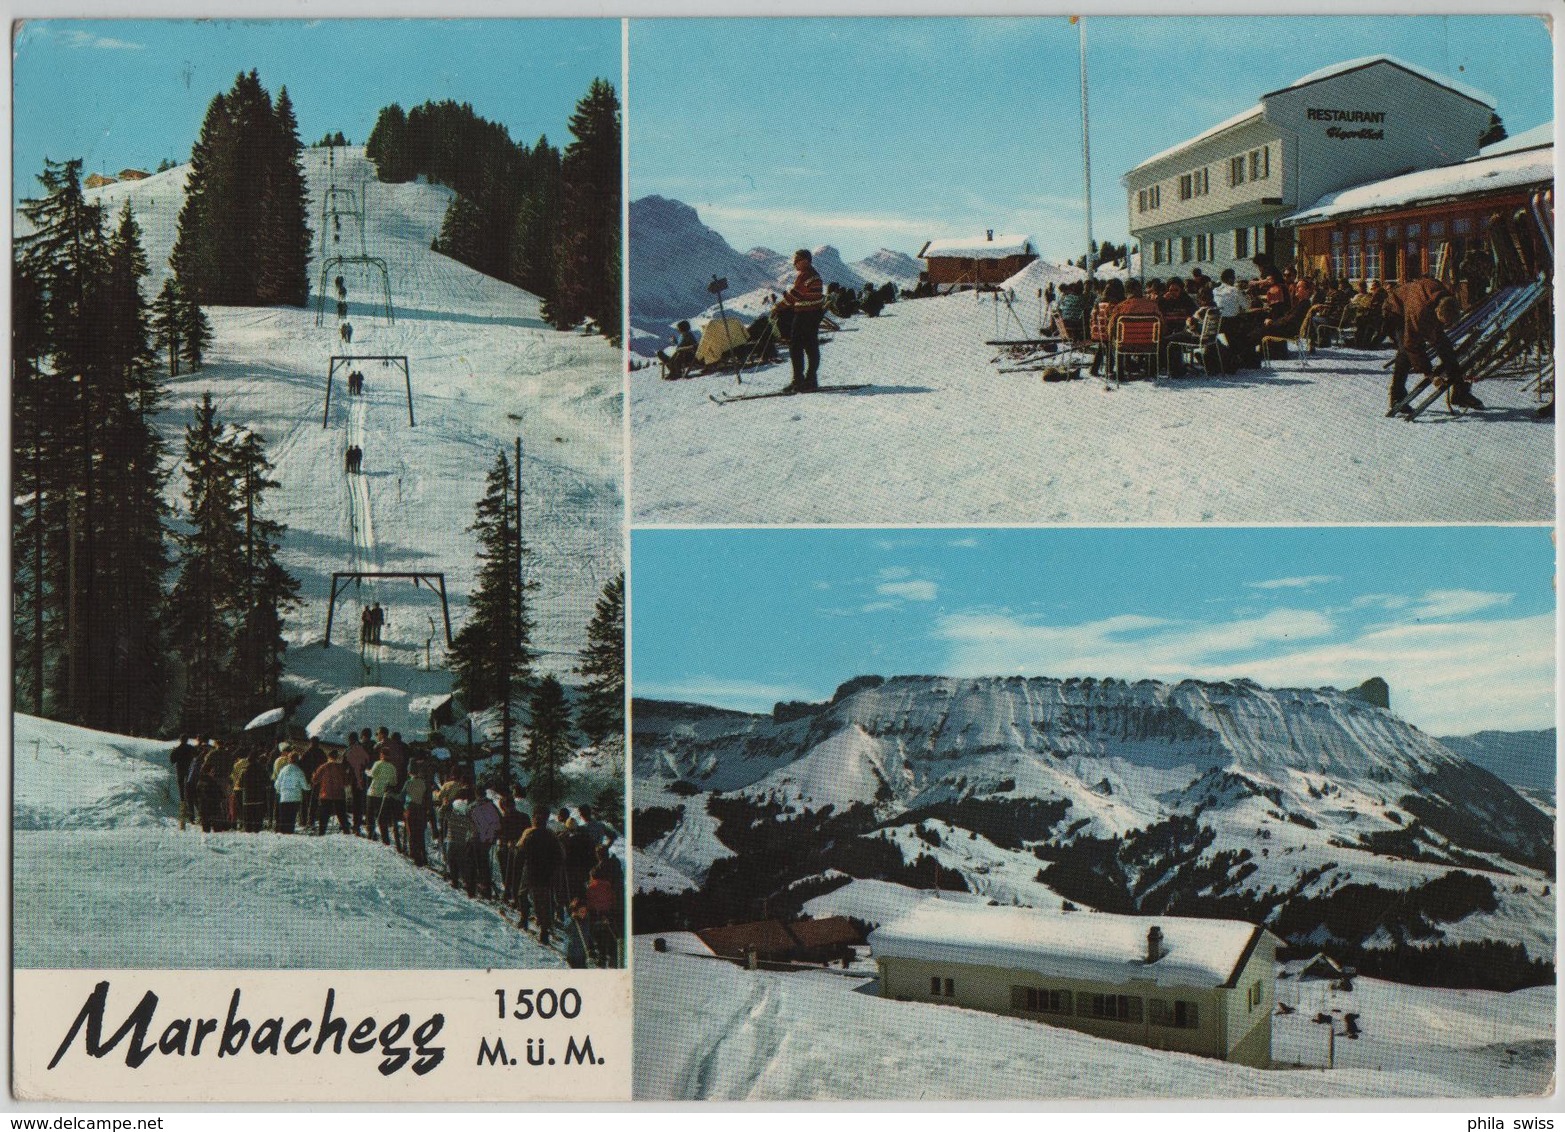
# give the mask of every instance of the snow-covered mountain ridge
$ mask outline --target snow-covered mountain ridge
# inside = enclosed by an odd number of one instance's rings
[[[672,322],[698,316],[714,302],[706,287],[714,275],[728,280],[725,300],[736,300],[757,289],[781,290],[792,277],[791,254],[760,246],[741,253],[716,231],[701,222],[696,209],[682,202],[651,194],[631,202],[629,254],[631,286],[630,308],[633,330],[659,340],[665,339]],[[883,248],[861,261],[846,263],[835,247],[824,245],[813,249],[814,264],[824,281],[858,289],[868,282],[911,286],[917,279],[921,264],[907,254]]]
[[[960,875],[966,888],[1002,902],[1049,907],[1066,898],[1117,909],[1285,917],[1309,909],[1323,935],[1354,947],[1484,940],[1523,944],[1532,957],[1552,956],[1553,822],[1521,794],[1386,710],[1335,689],[1268,689],[1246,682],[902,676],[851,680],[827,704],[780,704],[770,717],[638,699],[632,712],[638,808],[673,826],[645,848],[644,888],[681,893],[696,907],[714,878],[721,889],[765,820],[825,833],[775,882],[812,886],[887,880],[919,887],[936,870]],[[1464,871],[1478,877],[1446,919],[1331,927],[1333,892],[1431,889],[1410,903],[1443,904],[1448,875]],[[849,836],[862,845],[839,860]],[[900,852],[900,863],[885,856],[884,841]]]

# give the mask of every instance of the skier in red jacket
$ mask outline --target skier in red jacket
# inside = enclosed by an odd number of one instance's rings
[[[778,303],[778,307],[787,309],[792,315],[792,327],[789,341],[793,380],[787,391],[797,393],[812,392],[818,390],[818,374],[820,357],[818,330],[825,312],[826,304],[821,277],[813,267],[811,251],[800,249],[794,254],[793,265],[797,273],[795,281]]]

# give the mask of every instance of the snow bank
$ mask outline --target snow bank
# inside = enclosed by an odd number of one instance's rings
[[[999,259],[1015,255],[1032,254],[1031,236],[1020,234],[1005,234],[992,237],[954,238],[943,238],[929,241],[919,253],[919,258],[926,260],[933,258]]]
[[[1135,917],[1096,912],[1052,912],[931,900],[917,905],[907,915],[872,932],[868,941],[875,957],[984,965],[1076,980],[1122,984],[1133,978],[1154,981],[1158,986],[1215,988],[1229,981],[1260,927],[1243,922],[1172,917]],[[1155,925],[1163,931],[1163,956],[1154,963],[1146,963],[1148,930]]]
[[[348,731],[375,730],[383,726],[389,731],[401,733],[406,740],[417,742],[426,738],[431,728],[430,714],[446,696],[417,696],[395,688],[371,686],[352,690],[338,697],[312,719],[306,727],[307,734],[335,743],[346,743]]]

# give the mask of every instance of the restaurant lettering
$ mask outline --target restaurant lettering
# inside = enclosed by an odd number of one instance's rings
[[[1306,116],[1308,120],[1314,121],[1383,124],[1386,116],[1386,111],[1345,110],[1339,109],[1315,108],[1306,108]]]

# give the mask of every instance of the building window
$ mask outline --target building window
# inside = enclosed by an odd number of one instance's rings
[[[1138,191],[1137,200],[1138,212],[1156,211],[1160,206],[1160,186],[1153,186]]]
[[[1083,994],[1078,996],[1078,1016],[1140,1024],[1143,1018],[1143,1000],[1136,996],[1106,994]]]
[[[1263,147],[1248,153],[1249,178],[1252,181],[1269,179],[1269,147]]]
[[[1199,1029],[1198,1003],[1177,1000],[1171,1003],[1157,999],[1151,999],[1148,1005],[1148,1017],[1152,1025],[1172,1028],[1189,1029]]]
[[[1243,184],[1246,179],[1246,159],[1243,154],[1230,159],[1229,180],[1231,187]]]
[[[1182,201],[1191,199],[1194,194],[1193,186],[1194,174],[1186,174],[1180,176],[1178,180],[1179,198]]]
[[[1012,985],[1012,1005],[1014,1009],[1031,1013],[1060,1014],[1072,1014],[1072,995],[1069,991]]]
[[[1250,255],[1249,248],[1249,231],[1244,228],[1236,228],[1234,232],[1234,259],[1241,259],[1246,258]]]
[[[1247,991],[1247,1007],[1252,1012],[1262,1004],[1263,998],[1263,983],[1258,979]]]
[[[950,998],[955,996],[954,980],[950,978],[942,978],[938,976],[930,976],[930,994],[934,997],[945,997]]]

